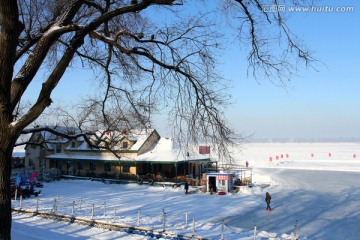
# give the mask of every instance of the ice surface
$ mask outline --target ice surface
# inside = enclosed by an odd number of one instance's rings
[[[300,239],[358,239],[357,232],[360,219],[360,143],[253,143],[245,146],[236,156],[237,163],[244,164],[248,160],[253,170],[253,180],[255,184],[254,188],[242,189],[240,193],[222,196],[200,193],[185,195],[182,188],[153,187],[146,185],[128,185],[106,184],[84,180],[64,180],[45,184],[43,192],[40,196],[40,211],[51,208],[55,198],[59,197],[62,214],[71,214],[72,201],[83,201],[82,211],[77,204],[77,216],[90,217],[90,206],[94,203],[97,208],[95,219],[113,222],[114,208],[118,209],[116,221],[136,226],[138,210],[142,213],[141,227],[162,230],[161,215],[164,209],[167,214],[166,230],[177,233],[192,235],[192,219],[195,218],[196,234],[211,239],[221,239],[221,223],[224,222],[224,239],[253,239],[253,228],[257,228],[257,239],[291,239],[291,234],[294,230],[294,224],[298,221]],[[127,235],[123,232],[112,231],[39,218],[34,216],[14,213],[12,233],[13,239],[48,239],[151,239],[141,235]],[[271,192],[273,212],[266,212],[264,199],[266,191]],[[23,208],[35,209],[36,199],[32,198],[23,201]],[[185,226],[185,216],[188,212],[189,224]],[[12,201],[15,208],[20,203]],[[104,214],[104,202],[108,210]],[[264,189],[259,186],[271,185]],[[271,156],[272,162],[268,161]]]

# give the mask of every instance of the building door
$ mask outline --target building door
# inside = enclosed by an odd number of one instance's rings
[[[209,192],[212,187],[213,189],[214,192],[218,191],[216,189],[216,177],[214,176],[209,176],[208,185],[208,190]]]

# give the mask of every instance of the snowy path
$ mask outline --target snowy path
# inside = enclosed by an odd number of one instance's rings
[[[264,198],[265,192],[268,191],[272,194],[272,206],[275,210],[269,214],[265,210],[266,205],[264,203],[259,207],[254,207],[241,214],[229,218],[226,222],[230,226],[246,228],[251,228],[256,224],[258,228],[270,232],[292,232],[292,226],[288,223],[294,223],[298,219],[300,234],[308,237],[312,239],[338,239],[338,236],[346,236],[346,239],[358,239],[358,234],[356,230],[359,225],[360,219],[360,187],[360,173],[356,172],[325,171],[301,170],[270,169],[257,169],[259,173],[269,176],[273,179],[274,185],[265,190],[261,197]]]
[[[212,240],[220,232],[220,220],[224,220],[226,225],[237,229],[252,230],[255,224],[258,230],[270,233],[292,233],[295,220],[299,220],[299,232],[301,236],[306,236],[310,239],[338,239],[343,236],[347,239],[358,239],[357,230],[360,219],[360,191],[358,187],[360,183],[360,172],[354,172],[272,169],[261,168],[253,170],[256,175],[262,175],[271,179],[271,186],[261,191],[257,188],[234,195],[223,196],[204,194],[184,195],[181,189],[162,188],[134,185],[107,185],[99,182],[83,181],[62,181],[50,183],[45,186],[44,193],[41,197],[44,204],[47,199],[52,199],[57,194],[61,194],[61,198],[87,196],[100,204],[106,199],[113,199],[122,206],[121,214],[132,216],[132,220],[136,220],[136,209],[141,208],[146,215],[156,216],[165,208],[169,215],[169,225],[175,226],[182,221],[182,213],[187,211],[198,220],[197,230],[200,235],[210,236]],[[38,236],[33,235],[31,239],[43,239],[40,237],[47,234],[54,235],[54,239],[63,239],[75,237],[86,239],[94,233],[93,239],[122,239],[124,233],[104,231],[97,229],[92,230],[84,226],[71,225],[67,223],[55,223],[22,216],[16,215],[14,219],[13,231],[14,235],[19,237],[28,234],[33,231],[23,225],[37,229]],[[271,192],[274,211],[269,214],[265,211],[264,196],[266,191]],[[240,239],[236,236],[228,235],[225,239]],[[244,231],[244,239],[250,235]],[[149,221],[146,216],[142,222]],[[31,198],[23,204],[30,203]],[[34,198],[31,209],[35,204]],[[105,216],[97,216],[98,219]],[[147,200],[143,201],[145,195]],[[187,234],[192,230],[188,229]],[[278,238],[282,234],[277,234]]]
[[[40,210],[51,210],[54,204],[54,199],[58,197],[60,201],[59,211],[64,214],[71,214],[72,201],[77,201],[76,212],[77,216],[89,218],[91,205],[96,204],[96,220],[112,221],[112,215],[116,206],[117,221],[135,227],[139,209],[141,209],[141,227],[162,230],[161,216],[164,209],[167,214],[166,229],[181,234],[192,234],[192,225],[185,226],[185,214],[188,213],[190,222],[194,217],[196,221],[196,234],[213,240],[218,239],[221,233],[221,222],[225,221],[225,240],[253,239],[252,227],[257,226],[257,239],[268,239],[273,236],[277,239],[289,239],[294,223],[298,220],[300,239],[353,240],[360,239],[357,233],[360,221],[360,143],[263,143],[246,145],[236,160],[243,166],[247,160],[254,169],[253,181],[259,184],[270,182],[271,186],[261,191],[259,187],[248,189],[242,189],[240,193],[222,196],[203,193],[185,195],[183,189],[179,189],[133,185],[109,184],[81,180],[71,181],[61,181],[46,183],[40,198]],[[56,223],[50,219],[41,221],[36,217],[24,217],[15,214],[13,224],[13,239],[21,239],[28,234],[30,239],[60,239],[130,239],[123,232],[104,231],[84,226],[80,228],[74,224]],[[273,212],[268,215],[265,209],[264,199],[266,190],[271,193]],[[36,198],[24,200],[24,208],[35,209]],[[38,238],[32,236],[34,228],[39,231]],[[281,158],[269,163],[269,156]],[[106,205],[108,213],[103,212]],[[17,207],[20,202],[13,202]],[[78,203],[81,198],[83,206]]]
[[[43,218],[25,214],[13,213],[12,234],[12,240],[25,240],[23,239],[31,240],[65,240],[74,239],[78,240],[95,239],[106,239],[129,240],[143,240],[144,236],[133,234],[130,235],[126,233],[118,231],[110,231],[106,229],[102,229],[78,224],[73,224],[66,222],[44,219]]]

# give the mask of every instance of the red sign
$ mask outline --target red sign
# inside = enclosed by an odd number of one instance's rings
[[[226,175],[220,175],[215,177],[217,178],[215,179],[220,180],[228,180],[228,176]]]
[[[199,146],[199,153],[202,154],[210,154],[210,146]]]

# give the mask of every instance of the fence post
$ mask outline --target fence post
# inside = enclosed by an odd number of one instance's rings
[[[167,231],[166,230],[166,213],[164,209],[163,210],[163,232]]]
[[[114,219],[113,221],[115,224],[116,220],[116,207],[114,207]]]
[[[80,205],[79,208],[81,212],[82,210],[82,197],[80,200]]]
[[[221,240],[224,240],[224,220],[222,220],[221,234]]]
[[[54,203],[52,211],[54,213],[56,213],[57,201],[56,197],[55,199],[54,197]]]
[[[95,207],[93,203],[92,205],[91,218],[92,221],[94,217],[94,207]]]
[[[256,229],[257,231],[256,225],[254,225],[254,240],[256,240]]]
[[[138,216],[137,225],[139,228],[140,224],[140,209],[138,209]]]
[[[36,209],[36,214],[38,212],[39,206],[39,197],[37,196]]]
[[[75,201],[73,201],[72,210],[71,214],[72,212],[72,215],[74,215],[75,203]]]
[[[54,213],[58,213],[57,212],[59,201],[59,195],[56,196],[58,197],[54,199]]]
[[[298,220],[296,220],[294,227],[293,235],[293,239],[296,240],[298,240]]]
[[[186,229],[188,226],[188,211],[187,211],[185,216],[186,224]]]
[[[18,190],[16,186],[15,193],[15,202],[17,199]]]
[[[192,237],[195,237],[195,218],[193,218],[193,222],[192,231]]]
[[[20,195],[20,209],[22,209],[22,195]]]
[[[56,212],[57,212],[59,205],[60,200],[60,196],[58,194],[57,196],[56,208]]]

